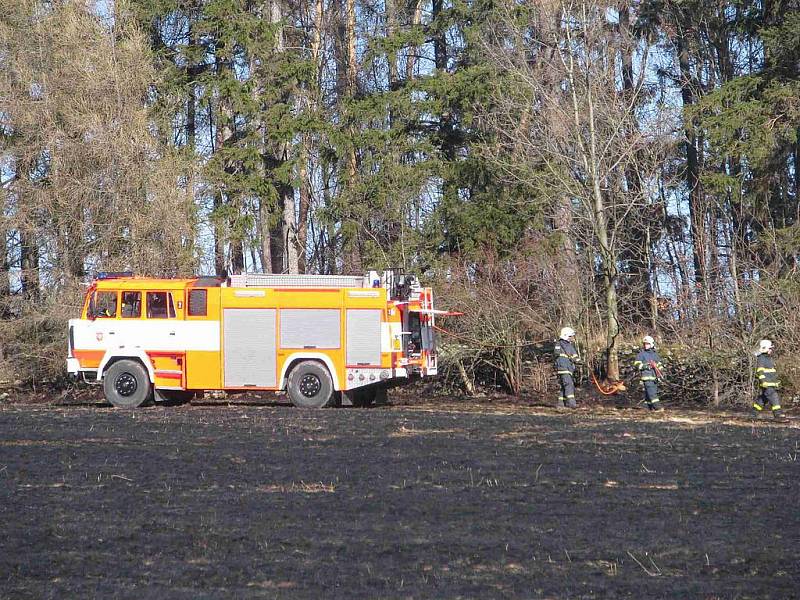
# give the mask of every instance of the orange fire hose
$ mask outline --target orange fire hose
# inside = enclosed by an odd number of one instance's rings
[[[623,381],[619,381],[610,383],[607,387],[603,387],[597,379],[594,373],[592,371],[591,376],[592,380],[600,393],[604,395],[612,395],[627,389]]]

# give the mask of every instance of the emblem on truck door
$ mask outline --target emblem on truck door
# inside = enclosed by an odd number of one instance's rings
[[[98,341],[102,341],[103,339],[103,333],[101,332],[96,332],[96,340]]]

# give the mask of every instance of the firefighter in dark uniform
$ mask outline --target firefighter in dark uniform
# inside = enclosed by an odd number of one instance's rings
[[[640,380],[644,390],[644,399],[649,409],[658,412],[663,410],[660,404],[658,388],[658,380],[662,378],[663,365],[660,357],[655,348],[655,343],[652,336],[647,335],[642,338],[642,349],[638,354],[634,362],[634,367],[640,371]]]
[[[557,408],[576,408],[574,379],[575,363],[580,360],[574,344],[575,331],[570,327],[565,327],[561,329],[560,338],[554,345],[554,351],[555,367],[560,386],[560,391],[558,399]]]
[[[773,349],[773,343],[769,340],[765,339],[760,341],[756,354],[757,358],[756,365],[756,376],[760,392],[753,405],[753,413],[755,417],[760,416],[765,407],[770,404],[773,417],[777,420],[785,420],[780,404],[779,396],[777,390],[780,384],[772,355]]]

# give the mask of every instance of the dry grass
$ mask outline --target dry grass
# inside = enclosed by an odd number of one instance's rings
[[[400,437],[412,437],[426,435],[450,435],[458,433],[466,433],[461,429],[418,429],[408,428],[402,425],[397,431],[389,434],[389,437],[397,438]]]
[[[272,590],[282,590],[291,589],[297,587],[297,583],[290,581],[281,581],[266,580],[262,581],[248,582],[247,587]]]
[[[26,447],[30,446],[69,447],[80,447],[89,444],[102,444],[106,445],[123,444],[127,441],[121,438],[84,438],[73,440],[32,440],[28,439],[10,440],[0,440],[0,447]]]
[[[264,493],[335,493],[335,486],[332,484],[325,484],[321,482],[308,483],[300,481],[299,483],[293,482],[287,485],[279,484],[265,484],[257,487],[256,491]]]

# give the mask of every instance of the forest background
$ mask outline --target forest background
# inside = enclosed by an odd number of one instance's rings
[[[800,3],[796,0],[649,0],[612,2],[539,0],[0,0],[0,335],[0,379],[21,386],[63,382],[67,318],[76,316],[88,281],[99,270],[129,270],[152,277],[254,272],[338,274],[400,266],[434,287],[440,304],[466,314],[443,323],[441,389],[458,388],[471,395],[489,387],[514,394],[545,393],[553,384],[549,346],[562,324],[574,326],[589,369],[602,378],[628,378],[629,355],[643,333],[654,334],[671,370],[666,397],[716,403],[748,403],[752,393],[753,350],[762,336],[775,340],[787,394],[800,389],[797,343],[800,337],[800,177]]]

